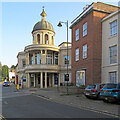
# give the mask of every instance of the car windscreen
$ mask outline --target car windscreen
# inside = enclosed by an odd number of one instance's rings
[[[87,89],[95,89],[96,85],[90,85],[85,88]]]
[[[117,84],[106,84],[104,88],[107,89],[112,89],[117,87]]]

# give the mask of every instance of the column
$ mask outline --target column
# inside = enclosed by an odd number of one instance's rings
[[[58,84],[59,87],[60,85],[60,74],[59,72]]]
[[[35,78],[36,79],[35,73],[34,75],[34,89],[36,86],[35,82],[36,84],[36,82]]]
[[[45,72],[45,88],[47,88],[47,72]]]
[[[29,56],[29,52],[27,58],[28,56],[28,66],[30,64],[29,59],[30,59]]]
[[[47,64],[47,50],[45,50],[45,64]]]
[[[52,52],[52,65],[55,64],[54,61],[55,55],[54,57],[54,52]]]
[[[51,74],[49,72],[49,87],[51,87]]]
[[[52,75],[52,87],[54,87],[54,72]]]
[[[40,83],[42,89],[43,87],[43,72],[41,72],[41,85]]]
[[[27,82],[28,80],[27,84],[29,85],[27,85],[29,89],[30,87],[30,74],[28,72],[27,77]]]

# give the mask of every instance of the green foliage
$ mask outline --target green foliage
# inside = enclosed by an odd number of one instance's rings
[[[7,65],[3,65],[2,68],[2,79],[3,81],[6,77],[8,79],[9,74],[8,71],[8,66]]]
[[[13,65],[10,67],[15,69],[15,67],[17,66]]]

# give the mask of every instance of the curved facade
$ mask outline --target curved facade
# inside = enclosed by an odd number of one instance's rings
[[[64,76],[65,78],[67,64],[66,63],[67,48],[66,44],[68,44],[65,42],[64,42],[58,46],[54,45],[55,32],[54,31],[53,27],[50,23],[46,21],[46,17],[47,15],[43,8],[43,12],[41,14],[42,18],[40,22],[36,23],[34,27],[32,32],[33,40],[33,44],[26,46],[23,52],[18,53],[18,60],[17,71],[18,77],[24,87],[30,88],[31,87],[36,87],[43,88],[52,87],[64,84],[66,82]],[[69,52],[69,76],[69,82],[71,82],[71,43],[68,43],[69,46],[68,48]],[[21,71],[20,71],[22,68],[22,74]],[[23,80],[24,77],[24,82]]]

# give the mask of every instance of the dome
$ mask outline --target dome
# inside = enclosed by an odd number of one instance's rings
[[[44,9],[43,7],[43,12],[41,13],[42,19],[42,20],[38,22],[34,25],[32,33],[33,32],[37,30],[48,30],[54,32],[53,26],[51,24],[51,22],[50,24],[47,20],[46,22],[46,17],[47,15],[44,10]]]
[[[41,20],[40,22],[36,23],[34,27],[33,26],[33,31],[40,30],[49,30],[53,32],[54,32],[53,26],[48,22],[45,20]]]

